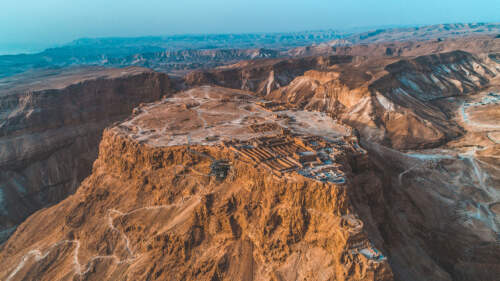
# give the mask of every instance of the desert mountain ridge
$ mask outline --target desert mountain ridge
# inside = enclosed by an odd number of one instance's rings
[[[500,25],[496,23],[460,23],[398,28],[383,28],[374,30],[358,29],[339,31],[332,30],[283,33],[234,34],[186,35],[156,36],[130,38],[83,38],[62,46],[47,49],[39,53],[0,56],[0,78],[7,77],[32,70],[37,71],[47,69],[75,66],[96,66],[119,67],[134,66],[145,67],[176,76],[184,76],[187,72],[197,69],[206,69],[229,64],[248,59],[290,57],[306,55],[319,55],[332,52],[338,54],[351,52],[351,45],[357,53],[368,53],[365,49],[367,44],[384,44],[398,42],[408,45],[416,41],[439,41],[476,36],[494,37],[500,34]],[[388,55],[398,55],[400,51],[394,52],[389,45],[384,51]]]

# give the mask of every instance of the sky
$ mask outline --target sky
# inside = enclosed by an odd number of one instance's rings
[[[300,0],[106,0],[0,0],[0,51],[10,49],[34,49],[61,44],[83,37],[138,36],[196,33],[238,33],[261,32],[280,32],[327,29],[342,29],[356,27],[396,25],[411,25],[468,22],[500,22],[500,0]]]

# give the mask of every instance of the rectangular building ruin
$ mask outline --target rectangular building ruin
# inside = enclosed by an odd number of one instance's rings
[[[295,135],[291,134],[285,129],[282,134],[270,136],[263,136],[245,141],[230,141],[225,143],[229,148],[236,152],[245,159],[270,170],[277,176],[281,176],[285,173],[296,172],[306,177],[312,178],[324,182],[329,182],[340,184],[345,182],[344,174],[340,168],[342,166],[337,163],[339,155],[343,153],[344,147],[337,141],[326,140],[322,137]],[[271,128],[264,124],[260,124],[251,128],[260,131]]]

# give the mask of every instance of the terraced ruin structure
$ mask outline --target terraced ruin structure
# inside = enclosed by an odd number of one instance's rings
[[[385,261],[387,258],[378,250],[372,246],[366,234],[363,230],[364,225],[362,221],[357,217],[351,214],[342,217],[340,227],[347,229],[348,235],[344,235],[345,242],[348,246],[349,251],[354,254],[362,255],[373,262],[378,262]]]
[[[339,184],[345,182],[344,173],[341,171],[339,162],[345,161],[345,150],[350,148],[344,141],[342,137],[331,139],[314,136],[294,135],[283,129],[284,134],[270,137],[262,137],[253,139],[246,141],[229,141],[224,144],[236,151],[245,158],[269,169],[276,175],[281,176],[285,173],[296,172],[304,176],[326,182],[331,182]]]

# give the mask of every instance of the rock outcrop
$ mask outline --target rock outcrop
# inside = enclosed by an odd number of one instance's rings
[[[350,200],[352,174],[350,164],[362,161],[365,154],[360,153],[356,138],[350,135],[340,135],[330,146],[344,144],[335,160],[345,175],[345,183],[336,183],[300,174],[309,166],[285,171],[281,176],[270,172],[267,158],[259,163],[257,155],[282,154],[277,159],[284,159],[289,139],[284,137],[297,138],[296,148],[321,145],[312,140],[307,145],[309,127],[293,126],[270,139],[270,131],[259,131],[262,137],[248,141],[258,146],[253,160],[243,157],[248,145],[228,141],[216,142],[198,137],[195,129],[183,136],[184,125],[173,129],[172,136],[163,135],[158,128],[182,123],[182,116],[198,110],[208,125],[185,124],[201,130],[216,127],[241,126],[242,130],[253,124],[250,120],[237,124],[238,117],[229,114],[237,104],[250,111],[255,108],[247,94],[224,89],[201,88],[177,95],[160,103],[141,107],[131,119],[105,131],[92,174],[82,184],[76,193],[57,205],[38,212],[23,223],[4,246],[0,254],[0,279],[11,281],[36,278],[40,280],[332,280],[392,280],[392,272],[385,256],[371,241]],[[209,107],[227,111],[214,120],[210,119]],[[234,140],[246,137],[243,133],[230,137]],[[328,168],[333,165],[317,162],[318,167]],[[174,115],[168,116],[173,109],[180,110]]]

